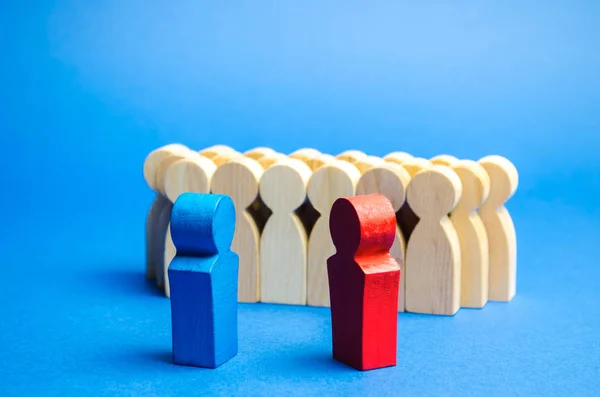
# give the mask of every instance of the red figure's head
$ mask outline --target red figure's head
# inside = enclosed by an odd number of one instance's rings
[[[395,238],[396,224],[395,212],[390,201],[383,194],[369,194],[337,199],[332,206],[330,216],[330,233],[338,254],[345,255],[366,255],[384,252],[389,252]]]

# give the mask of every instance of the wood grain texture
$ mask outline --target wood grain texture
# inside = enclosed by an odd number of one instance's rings
[[[398,224],[403,234],[405,241],[408,242],[414,229],[419,221],[419,217],[415,213],[407,201],[398,212],[397,215]],[[428,159],[418,158],[408,158],[402,161],[402,166],[409,174],[411,178],[417,173],[422,170],[430,167],[433,165]]]
[[[345,161],[336,160],[323,166],[313,173],[307,188],[307,195],[313,207],[320,213],[320,217],[315,224],[309,238],[308,248],[307,285],[307,305],[312,306],[329,306],[329,292],[327,284],[327,275],[326,264],[327,258],[334,254],[335,248],[331,240],[329,229],[329,215],[331,207],[336,199],[343,197],[354,196],[356,192],[356,185],[360,177],[360,173],[356,167]]]
[[[394,240],[396,225],[395,213],[389,200],[380,193],[337,199],[331,208],[330,223],[331,237],[336,248],[336,253],[328,259],[327,264],[331,304],[332,338],[333,358],[360,370],[367,370],[396,365],[397,335],[397,306],[399,286],[401,275],[400,267],[389,252]]]
[[[348,162],[353,163],[361,159],[368,157],[367,154],[361,151],[357,150],[348,150],[338,154],[338,155],[334,157],[339,160],[347,161]]]
[[[166,297],[170,298],[170,281],[168,275],[168,271],[169,265],[173,259],[176,255],[176,249],[174,244],[172,240],[170,229],[170,222],[165,235],[164,261],[164,292]]]
[[[186,146],[179,144],[171,144],[156,149],[149,153],[144,162],[143,171],[144,178],[148,186],[153,190],[159,192],[157,182],[159,179],[157,176],[159,168],[164,160],[176,154],[185,153],[190,151]]]
[[[258,160],[259,164],[263,167],[264,170],[266,170],[279,161],[288,158],[285,154],[274,152],[261,157]]]
[[[398,152],[393,152],[386,155],[383,158],[385,161],[394,163],[400,165],[406,161],[413,158],[414,157],[410,154],[405,152],[397,151]]]
[[[228,196],[192,193],[184,193],[178,198],[173,207],[171,219],[171,233],[177,253],[169,265],[169,277],[171,281],[171,307],[173,358],[174,364],[210,368],[216,368],[236,355],[238,350],[237,292],[238,270],[238,256],[229,249],[234,233],[235,227],[235,209],[232,201]]]
[[[487,235],[484,225],[477,212],[477,208],[487,199],[490,189],[490,180],[484,168],[476,162],[468,160],[458,160],[450,166],[460,178],[462,186],[462,195],[458,204],[452,212],[450,218],[457,232],[459,238],[461,251],[461,307],[472,308],[480,308],[484,307],[488,299],[489,265],[489,253]]]
[[[164,157],[158,166],[156,170],[156,179],[155,183],[158,192],[164,196],[167,196],[166,188],[165,183],[165,176],[168,170],[172,164],[180,160],[198,157],[200,156],[197,153],[189,150],[171,153],[169,156]]]
[[[446,154],[443,154],[432,157],[430,160],[431,163],[435,165],[439,165],[450,166],[459,161],[460,160],[456,157],[451,155]]]
[[[219,167],[224,164],[234,159],[244,157],[244,155],[240,153],[235,151],[230,151],[232,152],[226,151],[228,152],[223,152],[211,158],[211,159],[216,166]]]
[[[252,216],[248,213],[247,209],[253,202],[257,198],[260,180],[264,170],[258,162],[248,157],[241,157],[232,160],[218,167],[212,178],[212,192],[216,194],[224,194],[232,197],[236,210],[236,228],[231,249],[238,254],[240,259],[239,268],[238,301],[251,303],[258,302],[260,293],[259,282],[260,271],[259,266],[259,245],[260,235]]]
[[[490,179],[490,190],[489,197],[479,209],[479,213],[487,232],[489,247],[489,299],[495,301],[508,302],[516,295],[517,262],[517,244],[515,228],[511,217],[504,205],[514,194],[518,186],[518,173],[514,165],[506,158],[494,155],[485,157],[479,160],[479,164],[485,169]]]
[[[145,230],[146,263],[146,275],[147,279],[154,280],[156,279],[157,257],[159,247],[157,247],[157,234],[160,234],[160,224],[159,222],[161,213],[166,205],[170,205],[170,201],[165,197],[158,193],[151,206],[147,216]]]
[[[332,162],[336,160],[335,157],[332,156],[328,154],[321,154],[312,158],[311,158],[307,161],[306,162],[313,172],[317,170],[323,166]]]
[[[410,176],[406,170],[397,164],[385,162],[370,169],[362,175],[357,185],[357,195],[361,195],[377,193],[383,194],[390,201],[395,212],[398,212],[405,202],[406,190],[410,181]],[[401,267],[402,275],[405,271],[405,254],[406,250],[405,241],[401,231],[397,224],[394,242],[391,248],[390,253]],[[398,297],[398,312],[405,312],[405,278],[401,276]]]
[[[454,209],[460,199],[462,192],[462,186],[458,175],[448,167],[435,165],[417,173],[411,180],[407,190],[407,201],[420,219],[407,244],[406,263],[406,310],[410,312],[443,315],[453,315],[459,310],[461,289],[460,246],[458,235],[447,215]]]
[[[306,198],[307,185],[312,173],[308,165],[299,160],[293,159],[280,160],[263,174],[260,183],[260,194],[265,204],[271,209],[272,213],[261,235],[260,250],[260,302],[301,305],[306,305],[307,253],[307,235],[300,220],[294,211],[302,205]]]
[[[301,160],[309,166],[313,172],[322,166],[335,160],[335,157],[327,154],[321,154],[318,150],[309,148],[304,148],[296,151],[290,154],[289,157],[295,159]]]
[[[210,192],[212,177],[217,167],[210,159],[200,155],[187,158],[180,159],[170,164],[165,172],[164,179],[164,189],[167,197],[173,202],[177,199],[179,195],[185,192],[206,193]]]
[[[275,153],[273,149],[265,147],[257,147],[252,149],[251,149],[243,153],[245,155],[244,156],[257,160],[267,155],[271,155]]]
[[[237,151],[229,146],[225,145],[215,145],[210,147],[209,147],[199,151],[198,153],[203,156],[207,158],[211,159],[219,155],[226,153],[237,153]]]
[[[155,226],[153,239],[154,251],[153,256],[155,258],[155,281],[158,288],[164,291],[165,285],[165,275],[164,271],[165,265],[164,261],[165,255],[166,232],[170,221],[171,212],[173,204],[168,199],[168,201],[162,208]]]
[[[321,155],[321,152],[313,148],[301,148],[289,154],[288,158],[296,159],[300,160],[304,162],[308,159]]]
[[[352,164],[356,166],[361,173],[362,174],[363,174],[375,166],[385,163],[385,161],[381,158],[374,156],[367,156],[367,157],[359,159],[353,162]]]

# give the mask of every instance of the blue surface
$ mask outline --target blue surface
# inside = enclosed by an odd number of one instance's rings
[[[594,1],[410,2],[285,1],[242,2],[162,1],[4,1],[0,5],[0,178],[3,225],[0,242],[3,249],[2,320],[0,324],[0,383],[5,396],[223,395],[331,395],[596,395],[600,371],[600,270],[597,247],[600,234],[600,50],[599,3]],[[239,306],[240,343],[238,356],[215,371],[171,365],[170,305],[144,279],[144,221],[153,197],[142,179],[142,162],[149,150],[177,140],[197,149],[221,142],[242,150],[265,145],[285,153],[304,146],[335,154],[347,149],[360,149],[377,156],[398,149],[426,157],[446,153],[473,160],[494,152],[511,158],[520,172],[520,188],[508,204],[518,232],[518,293],[512,304],[489,304],[483,311],[462,310],[453,318],[400,315],[398,366],[363,374],[330,360],[329,310],[256,304]]]

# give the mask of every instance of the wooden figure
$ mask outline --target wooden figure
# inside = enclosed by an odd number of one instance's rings
[[[224,153],[238,153],[234,149],[226,145],[215,145],[210,147],[209,147],[199,151],[199,154],[210,159],[214,158],[215,157]]]
[[[315,149],[308,148],[304,148],[296,151],[290,154],[289,157],[300,160],[307,164],[313,172],[322,166],[335,160],[333,156],[326,154],[321,153]]]
[[[166,195],[171,202],[175,202],[179,195],[187,192],[196,193],[210,193],[211,181],[213,175],[217,167],[212,161],[201,155],[196,155],[188,158],[178,160],[169,165],[165,173],[164,182]],[[163,267],[165,296],[170,297],[170,287],[168,277],[168,265],[175,254],[175,249],[168,230],[167,229],[164,246],[164,256]]]
[[[174,162],[167,168],[164,179],[165,193],[171,202],[175,202],[179,195],[185,192],[206,193],[210,193],[211,181],[212,177],[217,167],[212,161],[205,157],[200,155],[178,160]]]
[[[244,155],[240,153],[235,151],[230,151],[232,152],[223,152],[211,158],[211,159],[216,166],[219,167],[224,164],[234,159],[244,157]]]
[[[407,190],[407,201],[420,219],[407,244],[405,281],[406,293],[406,311],[416,313],[446,315],[453,315],[459,310],[461,289],[460,246],[459,238],[447,214],[453,210],[461,197],[462,187],[459,177],[448,167],[436,165],[417,173],[411,180]]]
[[[472,308],[480,308],[484,307],[488,299],[489,265],[489,257],[488,242],[485,227],[476,210],[488,198],[490,187],[490,180],[484,168],[476,162],[469,160],[461,160],[453,163],[451,167],[460,178],[462,186],[462,197],[449,217],[452,222],[459,237],[461,256],[461,307]]]
[[[353,163],[361,159],[367,158],[367,154],[361,151],[355,150],[349,150],[341,153],[336,156],[335,157],[339,160],[346,161],[352,163]]]
[[[322,154],[318,150],[311,148],[302,148],[290,153],[288,157],[291,158],[300,160],[306,163],[308,159],[316,157]]]
[[[173,207],[171,218],[171,235],[177,251],[176,255],[169,265],[169,278],[171,282],[171,305],[173,360],[175,364],[208,368],[216,368],[236,355],[238,349],[237,293],[238,271],[238,255],[230,250],[235,228],[235,210],[232,200],[224,195],[185,193],[178,198]]]
[[[399,165],[401,165],[406,161],[413,158],[413,156],[408,153],[404,152],[392,152],[383,157],[384,161],[395,163]]]
[[[419,220],[419,218],[410,206],[408,202],[406,202],[397,214],[397,220],[406,242],[408,242],[413,231]],[[429,160],[422,158],[407,158],[402,162],[402,166],[409,174],[411,178],[417,173],[422,170],[433,166]]]
[[[380,193],[337,199],[331,208],[330,223],[331,236],[337,252],[327,260],[327,265],[331,303],[332,341],[334,359],[361,370],[368,370],[396,365],[397,331],[397,308],[399,285],[401,274],[400,266],[389,252],[394,240],[396,225],[395,213],[389,200]]]
[[[254,303],[259,301],[259,245],[260,235],[254,220],[247,209],[258,196],[259,183],[264,170],[258,162],[248,157],[238,157],[218,167],[212,178],[212,192],[216,194],[226,194],[232,198],[236,209],[236,229],[231,248],[240,256],[239,271],[238,298],[240,302]]]
[[[306,305],[307,253],[307,236],[302,223],[294,211],[304,203],[306,196],[306,188],[312,172],[308,166],[300,160],[292,159],[288,159],[280,161],[266,170],[260,181],[260,194],[265,204],[271,209],[272,213],[266,224],[261,236],[260,245],[260,302],[300,305]]]
[[[148,186],[153,190],[158,192],[158,182],[161,181],[162,175],[158,175],[158,171],[163,161],[169,158],[176,158],[176,154],[189,154],[190,149],[183,145],[179,144],[170,144],[154,150],[147,156],[144,162],[143,171],[144,178]]]
[[[145,236],[146,252],[146,275],[147,279],[154,280],[156,279],[156,270],[158,267],[157,258],[157,254],[159,254],[157,244],[157,234],[160,234],[160,225],[159,223],[160,215],[166,206],[171,206],[171,202],[167,198],[160,194],[157,194],[155,199],[152,204],[146,220]]]
[[[434,157],[430,159],[430,162],[435,165],[439,165],[450,166],[460,160],[454,156],[445,154],[443,154]]]
[[[166,297],[170,298],[170,281],[168,275],[168,271],[169,265],[173,259],[176,255],[176,249],[174,244],[172,240],[170,229],[170,222],[169,224],[165,235],[164,256],[164,267],[165,271],[164,278],[164,292]]]
[[[162,261],[157,256],[158,247],[156,243],[158,235],[164,232],[159,228],[159,218],[162,211],[166,205],[170,204],[161,192],[158,183],[157,174],[163,160],[181,153],[189,153],[190,151],[186,146],[179,144],[170,144],[154,150],[147,156],[144,162],[143,171],[144,178],[148,186],[153,190],[157,192],[157,196],[152,204],[146,220],[146,232],[145,236],[146,252],[146,277],[149,279],[156,279],[157,262]]]
[[[381,193],[391,202],[394,212],[398,212],[405,202],[405,196],[407,187],[410,181],[410,176],[406,170],[398,165],[390,162],[386,162],[370,169],[362,175],[357,185],[357,195],[361,195],[377,193]],[[403,274],[405,270],[405,241],[401,231],[397,224],[394,242],[391,248],[390,253],[399,264]],[[405,312],[405,278],[401,277],[398,298],[398,312]]]
[[[323,166],[313,173],[307,188],[307,195],[312,205],[321,215],[316,222],[309,237],[308,252],[307,281],[307,305],[329,307],[326,262],[328,257],[336,251],[329,233],[329,215],[332,204],[337,198],[355,195],[357,183],[361,174],[355,166],[345,161],[336,160]]]
[[[267,154],[264,156],[258,159],[258,161],[263,168],[265,170],[266,170],[279,161],[287,158],[288,157],[284,154],[275,152],[273,153]]]
[[[504,205],[514,194],[518,186],[518,173],[514,165],[506,158],[496,155],[484,157],[478,161],[483,166],[490,178],[490,190],[489,197],[479,209],[479,213],[487,232],[489,247],[489,299],[495,301],[508,302],[516,295],[517,252],[517,245],[515,229],[511,216]]]
[[[314,157],[310,159],[306,162],[309,166],[313,172],[325,165],[330,163],[337,159],[334,157],[328,154],[321,154],[318,156]]]
[[[164,290],[165,286],[165,266],[169,265],[164,263],[166,244],[166,234],[169,223],[173,201],[169,200],[169,203],[162,208],[155,226],[153,239],[155,247],[155,275],[157,287]],[[156,187],[162,196],[167,196],[166,188],[165,184],[166,180],[165,176],[171,165],[180,160],[200,156],[196,153],[188,149],[180,152],[176,152],[164,158],[160,163],[157,169]]]
[[[366,157],[358,160],[352,163],[358,168],[362,175],[370,169],[378,165],[385,163],[385,161],[381,158],[374,156],[368,156]]]
[[[244,155],[245,156],[254,159],[254,160],[258,160],[264,156],[274,154],[275,152],[273,149],[265,147],[258,147],[247,151],[243,153]]]
[[[173,203],[167,199],[168,203],[161,209],[156,225],[153,238],[154,251],[153,255],[155,258],[155,283],[158,288],[164,290],[165,286],[165,274],[164,269],[169,265],[164,263],[167,238],[167,230],[169,226]]]

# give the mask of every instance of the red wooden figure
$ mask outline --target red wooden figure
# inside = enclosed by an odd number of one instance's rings
[[[396,217],[390,201],[380,193],[337,199],[332,207],[330,217],[330,233],[337,252],[327,260],[332,324],[333,358],[360,370],[367,370],[396,365],[397,327],[397,311],[400,276],[400,266],[389,253],[394,240],[396,228]]]

